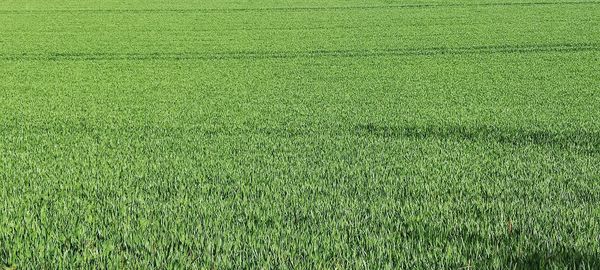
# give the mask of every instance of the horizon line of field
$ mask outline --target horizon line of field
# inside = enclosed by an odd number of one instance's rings
[[[412,4],[394,5],[366,6],[341,6],[319,7],[276,7],[254,8],[206,8],[190,9],[178,8],[156,9],[65,9],[43,10],[0,10],[0,14],[25,14],[29,13],[36,14],[67,13],[87,12],[110,13],[148,13],[157,12],[196,13],[221,13],[244,12],[278,12],[315,11],[342,10],[356,10],[379,9],[394,9],[417,8],[432,8],[475,7],[491,7],[514,6],[558,5],[595,5],[600,4],[600,1],[550,1],[548,2],[507,2],[485,3],[464,3],[422,4],[416,3]]]
[[[85,60],[89,61],[98,60],[221,60],[284,59],[330,57],[368,57],[391,56],[420,56],[443,55],[462,55],[524,53],[562,53],[577,52],[600,51],[600,43],[579,43],[573,44],[563,43],[561,44],[503,45],[497,45],[462,47],[441,47],[419,48],[347,50],[323,50],[276,52],[264,52],[256,51],[213,53],[215,54],[190,52],[172,53],[76,53],[26,53],[0,54],[0,60],[7,61],[29,60],[33,61],[38,60],[52,61]]]

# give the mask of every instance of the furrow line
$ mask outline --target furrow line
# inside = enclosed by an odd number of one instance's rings
[[[595,5],[600,4],[600,1],[574,1],[566,2],[554,1],[552,2],[509,2],[487,3],[456,3],[434,4],[414,4],[392,5],[366,6],[342,6],[320,7],[279,7],[257,8],[209,8],[191,9],[177,8],[155,9],[65,9],[43,10],[0,10],[0,14],[42,14],[65,13],[81,13],[85,12],[94,13],[159,13],[163,12],[176,13],[226,13],[249,12],[291,12],[314,11],[356,10],[385,9],[436,8],[469,7],[491,7],[514,6],[536,6],[559,5]]]
[[[5,54],[0,54],[0,60],[10,61],[21,60],[39,60],[56,61],[79,60],[93,61],[106,60],[223,60],[284,59],[330,57],[367,57],[390,56],[417,56],[440,55],[465,55],[511,53],[561,53],[595,51],[600,51],[600,44],[590,43],[581,43],[579,44],[554,44],[520,45],[483,46],[463,47],[456,47],[410,48],[366,50],[323,50],[288,52],[238,52],[209,54],[205,53],[111,53],[53,53],[45,54],[41,53]]]

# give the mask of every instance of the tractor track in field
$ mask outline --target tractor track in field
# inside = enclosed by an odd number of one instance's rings
[[[574,1],[568,2],[550,1],[548,2],[509,2],[487,3],[456,3],[434,4],[414,4],[392,5],[366,6],[341,6],[319,7],[278,7],[256,8],[211,8],[189,9],[179,8],[161,9],[65,9],[43,10],[0,10],[0,14],[43,14],[66,13],[80,13],[84,12],[93,13],[159,13],[163,12],[174,13],[226,13],[249,12],[293,12],[316,11],[357,10],[388,9],[407,9],[430,8],[457,8],[480,7],[526,6],[587,5],[595,5],[600,4],[600,1]]]
[[[452,47],[410,48],[359,50],[320,50],[285,52],[245,52],[207,53],[105,53],[24,53],[0,54],[0,60],[10,61],[29,60],[63,61],[74,60],[96,61],[107,60],[243,60],[276,59],[311,58],[326,57],[367,57],[390,56],[418,56],[441,55],[473,55],[519,53],[566,53],[579,52],[600,51],[600,44],[592,43],[566,44],[543,44],[521,45],[498,45],[486,46]]]

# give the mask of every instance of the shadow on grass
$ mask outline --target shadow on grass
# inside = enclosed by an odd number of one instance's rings
[[[362,135],[368,134],[381,137],[398,138],[431,139],[446,141],[472,141],[498,143],[519,146],[535,145],[559,149],[569,149],[591,154],[596,154],[600,153],[600,132],[587,132],[583,131],[577,132],[564,132],[541,130],[531,130],[519,128],[503,128],[492,126],[422,126],[381,126],[372,124],[356,125],[356,133]]]
[[[545,253],[539,252],[531,253],[521,257],[512,258],[506,262],[507,269],[588,269],[600,269],[600,254],[595,255],[591,254],[583,253],[572,248],[562,248],[562,250]]]
[[[437,241],[447,241],[451,245],[465,246],[461,253],[477,266],[473,268],[468,265],[457,264],[451,265],[451,269],[600,269],[600,256],[594,248],[589,246],[576,247],[555,242],[548,242],[537,237],[533,237],[530,230],[517,227],[511,227],[511,232],[503,235],[491,235],[483,231],[462,230],[450,232],[444,229],[446,225],[440,224],[433,226],[429,224],[420,224],[424,228],[418,235],[412,235],[413,240],[433,239]],[[481,247],[487,247],[495,249],[495,253],[483,254]],[[523,250],[518,254],[514,251],[518,249]],[[500,260],[495,263],[496,258]]]

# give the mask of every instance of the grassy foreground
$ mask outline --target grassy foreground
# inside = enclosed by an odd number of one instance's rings
[[[0,2],[0,265],[19,269],[72,268],[292,268],[423,269],[600,268],[600,3],[581,1],[413,1],[395,0],[193,1],[105,1],[27,0]]]

